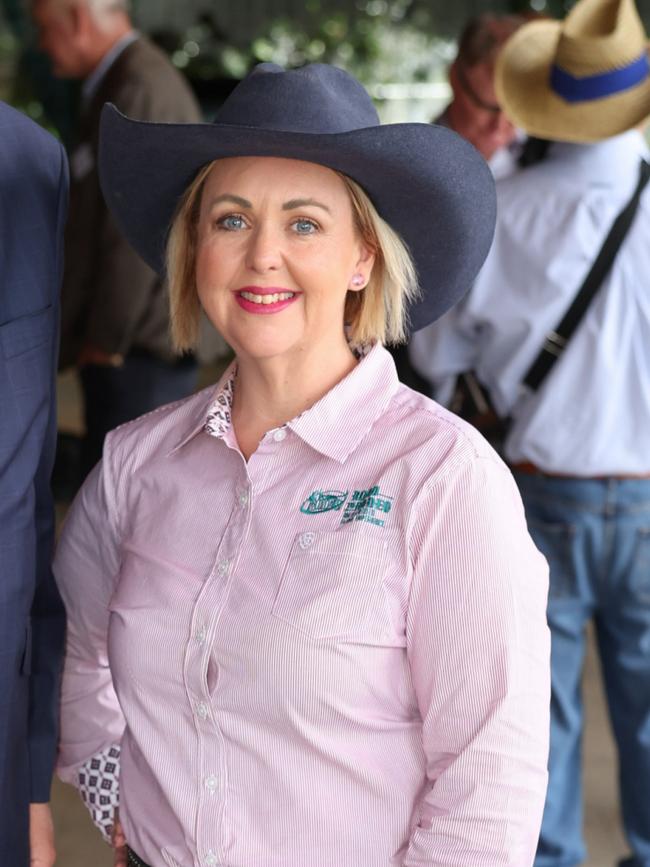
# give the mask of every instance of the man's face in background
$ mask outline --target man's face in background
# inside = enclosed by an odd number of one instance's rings
[[[55,0],[35,0],[32,6],[31,14],[38,33],[38,47],[50,58],[54,75],[61,78],[83,78],[87,73],[86,63],[80,48],[79,10],[73,6],[67,6]]]
[[[451,118],[454,130],[471,142],[488,161],[498,149],[508,146],[516,138],[516,129],[500,108],[497,101],[494,86],[494,60],[485,61],[469,66],[465,65],[461,60],[455,60],[450,69],[450,83],[453,94],[453,107]]]

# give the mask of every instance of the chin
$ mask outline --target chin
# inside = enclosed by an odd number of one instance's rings
[[[63,63],[60,65],[54,63],[52,71],[55,77],[60,79],[69,80],[81,80],[85,75],[77,69],[68,67]]]
[[[287,340],[285,335],[270,336],[256,335],[251,334],[242,339],[235,340],[230,344],[234,346],[237,357],[260,361],[285,356],[297,348],[295,342]]]

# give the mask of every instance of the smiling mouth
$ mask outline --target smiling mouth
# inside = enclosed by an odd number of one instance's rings
[[[242,298],[250,302],[263,305],[270,305],[276,303],[293,299],[296,293],[290,292],[281,292],[277,293],[260,295],[247,291],[241,291],[237,294]]]

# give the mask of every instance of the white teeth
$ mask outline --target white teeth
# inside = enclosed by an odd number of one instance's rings
[[[286,292],[271,294],[260,295],[245,291],[240,292],[241,297],[252,302],[257,304],[268,305],[293,298],[295,293],[290,292]]]

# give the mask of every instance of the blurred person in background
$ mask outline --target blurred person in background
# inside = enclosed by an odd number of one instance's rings
[[[452,92],[452,99],[441,116],[433,122],[449,127],[473,144],[489,163],[495,178],[503,177],[515,170],[519,151],[520,137],[515,126],[505,113],[495,93],[494,79],[496,62],[500,51],[506,42],[526,20],[522,15],[498,15],[487,13],[469,19],[459,39],[457,55],[449,68],[449,82]]]
[[[55,76],[83,80],[81,113],[76,143],[72,150],[70,214],[66,232],[66,258],[62,295],[61,368],[77,367],[83,392],[86,434],[83,446],[82,476],[100,459],[104,435],[113,427],[164,404],[190,394],[196,385],[197,365],[192,354],[178,358],[170,343],[167,303],[162,282],[129,245],[115,225],[103,201],[97,174],[97,156],[100,112],[104,102],[112,102],[122,113],[144,120],[164,122],[191,122],[200,120],[200,109],[187,83],[162,51],[133,29],[126,0],[32,0],[32,13],[42,50],[50,56]]]
[[[54,535],[54,512],[49,483],[56,442],[56,409],[55,386],[58,346],[59,292],[62,267],[63,234],[68,196],[68,167],[63,149],[47,132],[0,101],[0,407],[0,807],[0,863],[5,867],[52,867],[55,858],[53,829],[49,806],[51,780],[56,755],[59,681],[63,653],[64,611],[51,571]]]
[[[497,94],[515,123],[546,145],[544,159],[497,183],[498,217],[494,245],[470,294],[439,322],[415,335],[411,345],[413,364],[433,385],[470,368],[476,371],[501,416],[512,416],[504,450],[522,492],[531,533],[551,565],[548,615],[552,633],[553,700],[549,788],[536,867],[574,867],[586,858],[582,830],[581,751],[583,716],[580,690],[587,622],[594,620],[610,715],[618,749],[623,826],[633,855],[620,863],[626,867],[650,867],[650,308],[648,286],[650,267],[650,202],[647,146],[641,131],[650,115],[650,74],[647,39],[632,0],[580,0],[563,22],[541,21],[525,25],[506,45],[497,68]],[[611,248],[614,226],[621,243],[609,265],[594,267]],[[580,289],[591,284],[595,293],[587,297]]]
[[[515,171],[521,148],[521,135],[503,111],[497,100],[494,85],[495,65],[499,52],[507,40],[526,20],[523,16],[486,14],[470,18],[459,39],[457,55],[449,69],[449,81],[452,92],[452,100],[434,123],[448,127],[470,142],[488,162],[495,177],[502,177]],[[401,381],[427,395],[431,394],[429,382],[419,374],[410,361],[407,345],[402,344],[391,348]]]

